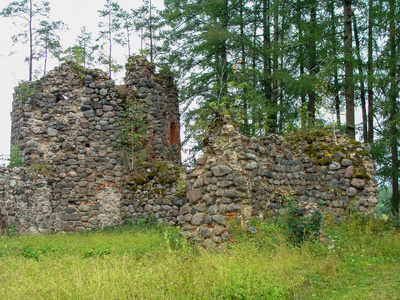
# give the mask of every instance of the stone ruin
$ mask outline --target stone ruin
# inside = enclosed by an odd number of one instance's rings
[[[187,202],[180,210],[183,220],[183,230],[190,236],[199,235],[205,239],[208,245],[215,245],[228,239],[227,226],[229,220],[236,219],[244,225],[248,225],[251,218],[262,219],[276,215],[284,205],[287,198],[294,198],[298,204],[298,213],[303,215],[312,212],[320,206],[326,211],[330,210],[339,219],[353,211],[373,214],[376,210],[378,192],[375,167],[369,152],[369,145],[357,142],[339,134],[332,135],[325,132],[314,132],[314,136],[288,136],[287,141],[282,137],[272,134],[267,137],[257,138],[249,138],[240,134],[237,127],[225,118],[219,117],[214,122],[214,126],[204,141],[203,156],[197,160],[197,167],[187,172]]]
[[[123,224],[125,220],[145,219],[180,226],[187,236],[200,236],[208,245],[216,245],[228,239],[227,225],[231,219],[238,219],[246,225],[251,218],[264,218],[276,215],[284,204],[285,198],[294,197],[299,204],[299,211],[313,211],[321,200],[325,209],[329,209],[339,218],[353,210],[373,214],[376,208],[377,184],[374,165],[367,146],[342,136],[288,137],[286,141],[275,134],[258,139],[244,137],[233,124],[223,117],[215,118],[213,127],[204,141],[203,155],[194,169],[186,170],[181,167],[179,106],[178,93],[170,76],[155,73],[155,66],[141,57],[131,57],[126,65],[125,85],[118,86],[102,71],[84,69],[72,63],[65,63],[34,83],[24,83],[15,89],[12,116],[12,145],[19,146],[24,162],[24,167],[0,168],[0,230],[4,232],[12,227],[20,234],[81,231]],[[143,151],[146,155],[145,160],[128,161],[124,151],[119,148],[120,134],[129,118],[136,117],[128,112],[130,103],[146,116],[146,126],[143,135]]]
[[[126,65],[125,85],[118,86],[101,70],[86,70],[73,63],[65,63],[36,82],[22,84],[15,89],[12,114],[12,127],[11,144],[19,146],[24,162],[24,168],[0,169],[0,189],[2,196],[0,200],[0,229],[13,225],[19,233],[36,232],[78,231],[122,224],[124,218],[133,218],[139,213],[144,214],[143,206],[169,194],[175,193],[171,188],[171,178],[179,178],[180,170],[179,109],[178,92],[173,83],[173,78],[167,75],[155,74],[155,66],[141,57],[131,57]],[[147,124],[143,135],[147,166],[128,163],[124,154],[116,145],[125,120],[136,117],[126,113],[129,105],[140,108],[146,115]],[[179,209],[170,202],[159,210],[158,221],[176,223],[173,216]],[[158,173],[139,182],[136,176],[148,172],[152,174],[168,163],[175,166],[168,169],[168,180]],[[133,190],[127,178],[138,181]],[[146,185],[146,193],[140,190],[141,185]],[[158,187],[158,179],[164,183],[164,187]]]

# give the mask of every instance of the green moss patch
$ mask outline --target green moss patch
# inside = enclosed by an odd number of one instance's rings
[[[369,153],[364,150],[361,143],[341,135],[334,136],[333,132],[320,129],[313,129],[311,130],[300,131],[287,136],[286,138],[296,152],[299,151],[314,160],[318,166],[329,166],[329,164],[335,161],[340,163],[345,158],[351,160],[355,169],[354,177],[365,179],[370,179],[370,177],[367,173],[365,168],[362,163],[364,157],[368,157]],[[337,154],[341,153],[345,156],[343,157],[338,158]]]
[[[138,166],[126,179],[126,183],[130,188],[131,191],[135,191],[141,186],[145,186],[149,184],[161,184],[162,186],[178,184],[180,179],[180,173],[182,172],[182,168],[178,166],[172,165],[171,163],[162,161],[163,162],[145,162]]]

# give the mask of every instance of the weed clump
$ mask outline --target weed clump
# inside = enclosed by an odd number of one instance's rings
[[[286,208],[286,215],[284,223],[285,227],[285,235],[288,241],[294,245],[299,245],[305,241],[310,240],[314,241],[318,237],[319,231],[321,227],[322,215],[317,209],[311,215],[307,216],[302,214],[297,207],[296,203],[292,198],[287,201],[288,205]]]

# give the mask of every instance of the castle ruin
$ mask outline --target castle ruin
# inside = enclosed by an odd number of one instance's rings
[[[125,85],[118,86],[102,71],[84,69],[72,63],[64,63],[36,82],[22,84],[15,89],[12,116],[12,131],[11,144],[19,146],[25,167],[0,168],[0,230],[4,231],[13,226],[19,234],[81,231],[123,224],[125,219],[143,218],[181,226],[186,235],[199,235],[211,244],[218,244],[229,238],[227,231],[227,221],[238,217],[245,223],[251,218],[264,218],[279,213],[285,197],[294,197],[304,211],[314,210],[320,201],[323,207],[331,210],[339,218],[353,210],[369,213],[376,211],[377,184],[374,165],[367,146],[340,135],[335,137],[341,147],[329,154],[334,137],[319,138],[329,150],[319,149],[315,157],[307,153],[308,139],[287,140],[275,135],[258,139],[243,137],[232,123],[221,117],[217,119],[204,142],[203,157],[198,160],[196,169],[184,170],[180,165],[180,122],[178,92],[170,75],[155,74],[155,66],[141,57],[131,57],[126,65]],[[143,157],[129,156],[129,149],[136,146]],[[139,127],[143,133],[137,136]],[[140,117],[140,122],[132,122]]]

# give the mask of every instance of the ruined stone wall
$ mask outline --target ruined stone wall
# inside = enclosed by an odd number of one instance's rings
[[[33,233],[45,233],[52,227],[54,222],[52,210],[52,204],[53,196],[51,188],[47,179],[40,175],[28,172],[22,168],[16,168],[10,169],[2,168],[0,171],[0,192],[2,196],[0,202],[0,229],[10,229],[11,225],[20,232]]]
[[[2,194],[0,201],[2,228],[12,224],[19,232],[34,231],[33,227],[40,231],[76,231],[121,224],[124,218],[131,214],[123,208],[124,190],[132,170],[123,158],[123,153],[116,145],[121,128],[126,104],[142,105],[148,117],[144,139],[147,161],[153,162],[166,160],[180,165],[179,117],[178,96],[171,77],[154,74],[154,66],[141,57],[132,57],[127,64],[126,83],[119,87],[101,70],[86,70],[72,63],[65,63],[36,82],[24,83],[15,89],[13,105],[11,144],[18,146],[21,151],[25,166],[19,169],[1,170],[5,174],[0,181],[0,190]],[[42,205],[49,209],[45,213],[46,221],[37,221],[43,213]],[[41,179],[41,190],[37,189],[36,176]]]
[[[343,136],[317,132],[283,138],[275,135],[258,139],[242,136],[234,125],[222,117],[218,118],[204,143],[204,157],[198,159],[198,166],[186,173],[180,166],[179,118],[178,95],[170,77],[154,74],[154,66],[139,56],[128,60],[124,85],[118,86],[102,71],[84,69],[74,64],[65,63],[36,82],[23,84],[15,89],[12,117],[12,145],[17,145],[21,151],[25,167],[0,170],[0,232],[14,226],[19,234],[65,231],[77,231],[121,224],[123,220],[143,218],[173,225],[181,225],[188,235],[198,234],[211,246],[228,239],[227,225],[229,220],[237,218],[245,224],[251,218],[263,218],[276,215],[284,205],[287,198],[294,198],[298,203],[298,211],[303,214],[314,211],[320,202],[326,210],[331,209],[338,219],[353,210],[369,213],[375,212],[377,189],[374,166],[368,147]],[[135,116],[126,115],[130,104],[140,108],[147,115],[146,130],[143,136],[144,147],[147,157],[144,161],[127,161],[123,151],[115,145],[121,145],[120,133],[127,120]]]
[[[123,192],[122,211],[125,218],[136,220],[142,218],[155,221],[158,223],[167,223],[171,225],[180,225],[183,219],[180,213],[180,208],[187,203],[186,190],[185,186],[186,182],[184,168],[164,162],[157,162],[155,163],[146,163],[142,165],[129,174]]]
[[[258,139],[242,136],[232,124],[221,118],[205,140],[204,156],[198,160],[198,166],[187,173],[187,194],[188,202],[180,210],[184,221],[183,228],[189,235],[196,233],[205,238],[207,243],[212,244],[219,243],[228,238],[226,227],[229,220],[237,218],[245,224],[251,218],[262,218],[276,215],[283,206],[286,198],[294,198],[298,203],[298,212],[305,214],[316,209],[319,201],[325,210],[330,209],[339,219],[352,209],[360,212],[373,213],[376,209],[377,182],[375,178],[374,164],[368,152],[368,145],[363,145],[340,135],[316,136],[312,138],[288,138],[286,142],[282,137],[274,135]],[[310,147],[315,150],[315,157],[309,153]]]
[[[129,60],[126,66],[127,72],[125,79],[126,87],[134,93],[139,102],[144,103],[148,109],[148,113],[151,125],[148,133],[149,141],[148,146],[150,147],[149,156],[150,160],[157,161],[168,160],[176,164],[181,164],[180,125],[178,91],[173,83],[173,78],[167,75],[155,74],[155,65],[147,62],[143,57],[134,57]]]

